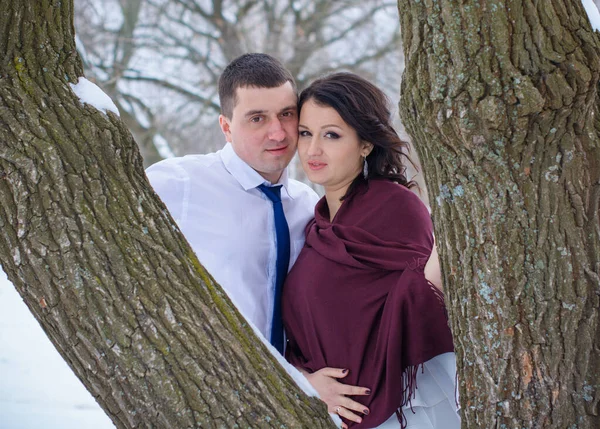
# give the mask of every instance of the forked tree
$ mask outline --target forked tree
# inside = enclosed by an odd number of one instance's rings
[[[419,152],[430,191],[453,331],[456,339],[464,427],[567,427],[598,428],[600,368],[598,318],[600,283],[598,202],[600,198],[600,161],[598,105],[599,45],[579,1],[399,1],[406,58],[401,114]],[[0,28],[0,263],[28,306],[63,357],[119,428],[150,427],[333,427],[323,404],[301,392],[264,346],[200,264],[167,211],[148,185],[136,144],[117,116],[82,104],[69,87],[83,74],[73,39],[72,0],[3,0]]]

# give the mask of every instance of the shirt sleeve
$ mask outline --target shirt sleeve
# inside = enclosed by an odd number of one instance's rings
[[[147,176],[154,190],[165,204],[171,215],[180,226],[186,221],[187,213],[187,205],[189,201],[189,175],[186,170],[177,163],[175,159],[170,160],[165,160],[152,165],[146,171]]]

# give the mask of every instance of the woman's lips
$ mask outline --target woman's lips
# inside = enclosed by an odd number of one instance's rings
[[[310,169],[314,171],[321,170],[328,164],[320,162],[316,161],[308,161],[307,164],[309,168]]]

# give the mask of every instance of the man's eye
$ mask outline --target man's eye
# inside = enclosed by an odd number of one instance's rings
[[[290,111],[288,112],[281,113],[283,114],[280,116],[287,117],[291,117],[293,116],[293,112]]]
[[[250,121],[254,123],[257,123],[262,121],[262,117],[260,116],[255,116],[250,118]]]

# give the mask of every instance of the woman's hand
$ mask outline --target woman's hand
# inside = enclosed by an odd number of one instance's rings
[[[359,423],[363,420],[357,413],[368,415],[370,411],[367,407],[347,397],[357,395],[370,395],[370,389],[362,387],[348,385],[341,383],[337,380],[346,377],[348,373],[348,369],[333,368],[325,367],[311,374],[302,371],[305,376],[311,384],[320,395],[320,399],[326,403],[330,413],[335,413],[349,420]],[[342,428],[347,428],[347,425],[343,424]]]

